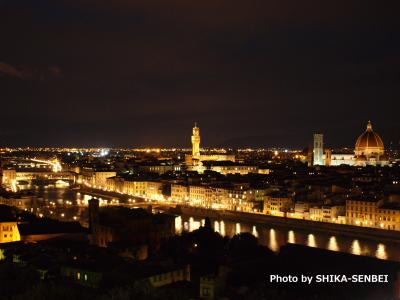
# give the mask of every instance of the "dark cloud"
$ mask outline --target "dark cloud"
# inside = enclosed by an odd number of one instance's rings
[[[233,144],[263,146],[275,145],[300,146],[306,145],[313,131],[324,131],[330,145],[352,145],[356,136],[364,129],[367,120],[371,119],[386,141],[399,141],[397,118],[399,91],[400,41],[397,36],[400,28],[396,10],[387,3],[368,1],[225,1],[137,0],[29,1],[0,1],[0,62],[0,74],[6,73],[3,66],[12,66],[25,80],[0,76],[1,99],[7,112],[2,118],[2,126],[7,135],[0,133],[0,143],[12,145],[91,145],[130,146],[147,145],[184,146],[189,144],[190,127],[195,120],[200,123],[205,145]]]

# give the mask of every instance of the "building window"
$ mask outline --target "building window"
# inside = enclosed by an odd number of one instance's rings
[[[208,296],[210,293],[209,288],[203,288],[203,296]]]
[[[77,280],[80,280],[80,274],[81,276],[80,272],[77,272]]]

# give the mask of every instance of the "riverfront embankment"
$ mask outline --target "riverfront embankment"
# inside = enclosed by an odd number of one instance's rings
[[[161,204],[164,208],[170,206],[168,212],[173,214],[197,218],[203,218],[208,217],[214,220],[228,220],[234,222],[241,222],[260,225],[273,226],[289,229],[295,229],[318,232],[330,233],[336,235],[341,235],[354,238],[365,239],[381,242],[386,241],[400,243],[400,231],[388,230],[341,224],[323,222],[274,216],[257,213],[252,213],[224,210],[216,210],[190,206],[184,206],[173,204],[164,203]],[[97,197],[114,198],[126,201],[130,198],[135,199],[138,203],[145,202],[143,198],[137,197],[85,187],[80,189],[81,192]]]
[[[298,229],[307,231],[311,231],[329,233],[336,235],[342,235],[354,238],[358,238],[367,239],[380,242],[385,241],[400,243],[400,232],[395,231],[339,224],[313,221],[273,216],[261,214],[222,210],[214,210],[188,206],[177,206],[175,209],[171,207],[170,212],[178,215],[195,217],[196,218],[203,218],[208,217],[214,220],[228,220],[234,222],[241,222],[262,225],[273,226],[290,229]]]

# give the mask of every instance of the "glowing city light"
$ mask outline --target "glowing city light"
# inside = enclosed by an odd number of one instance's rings
[[[236,234],[240,234],[241,232],[241,227],[240,223],[236,223]]]
[[[295,234],[293,230],[290,230],[288,233],[288,243],[292,243],[292,244],[296,243],[295,238]]]
[[[315,241],[315,236],[313,234],[309,234],[307,240],[307,246],[312,247],[317,247],[316,240]]]
[[[386,246],[384,244],[380,243],[379,243],[377,247],[377,249],[375,255],[377,258],[385,260],[389,257],[388,256],[386,250]]]
[[[270,229],[269,234],[269,245],[268,245],[271,250],[276,252],[277,251],[279,250],[279,245],[277,240],[276,233],[274,229]]]
[[[335,236],[331,236],[328,243],[328,249],[332,251],[339,251],[339,248],[337,243],[336,238]]]
[[[256,237],[258,238],[258,232],[256,226],[253,226],[252,230],[252,234]]]
[[[351,248],[351,253],[357,255],[361,255],[361,248],[358,240],[354,240],[352,243]]]

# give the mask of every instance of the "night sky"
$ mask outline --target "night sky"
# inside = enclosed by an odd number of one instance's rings
[[[355,138],[364,131],[369,118],[388,147],[391,140],[398,148],[400,137],[400,21],[398,7],[390,7],[391,1],[342,1],[196,0],[84,0],[80,1],[0,0],[0,99],[1,105],[0,146],[181,146],[190,147],[191,128],[195,120],[200,124],[203,146],[275,146],[302,147],[307,145],[315,131],[322,131],[329,146],[354,146]]]

